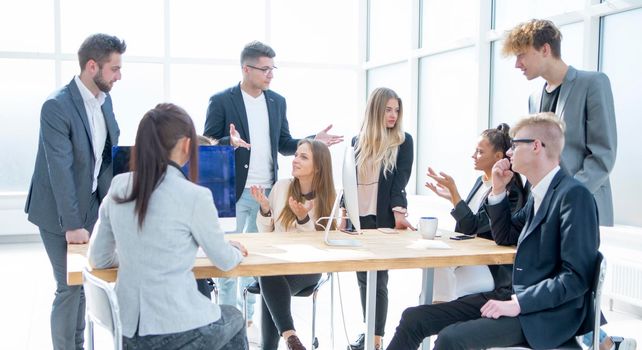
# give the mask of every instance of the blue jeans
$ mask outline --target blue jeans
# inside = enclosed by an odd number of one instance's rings
[[[258,231],[256,220],[259,209],[259,205],[252,196],[249,188],[246,188],[236,203],[236,218],[237,222],[236,233],[254,233]],[[242,294],[245,287],[255,282],[254,277],[240,277],[238,278],[219,278],[217,283],[219,288],[219,303],[225,305],[231,305],[236,307],[241,311],[243,308],[243,298]],[[252,320],[254,312],[254,306],[256,302],[256,296],[252,294],[248,293],[247,300],[248,316],[248,321]],[[265,189],[265,196],[269,195],[270,189]]]
[[[582,342],[589,348],[592,344],[593,332],[589,332],[589,333],[584,334],[582,338]],[[600,344],[602,343],[607,336],[606,332],[601,329],[600,328],[599,340]]]
[[[201,327],[183,332],[170,334],[139,336],[136,334],[131,338],[123,337],[123,348],[127,350],[160,349],[169,350],[173,349],[192,350],[208,349],[209,350],[225,350],[248,349],[246,330],[243,318],[240,312],[233,307],[226,305],[221,305],[221,318],[217,321]]]

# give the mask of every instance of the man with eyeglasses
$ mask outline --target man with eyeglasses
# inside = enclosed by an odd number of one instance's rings
[[[543,88],[532,94],[529,99],[529,113],[552,112],[558,115],[568,126],[565,136],[566,142],[561,158],[561,166],[581,182],[594,194],[598,207],[600,225],[613,226],[614,222],[611,188],[609,177],[616,159],[617,137],[613,97],[608,77],[603,73],[578,70],[564,62],[561,57],[561,44],[562,36],[559,30],[551,21],[534,19],[518,25],[509,32],[503,47],[503,54],[516,56],[515,67],[520,69],[529,81],[540,76],[546,80]]]
[[[257,232],[256,219],[259,206],[250,194],[250,186],[255,185],[263,187],[268,195],[270,187],[276,182],[278,173],[277,152],[287,156],[294,154],[299,140],[291,137],[286,112],[286,102],[284,97],[269,89],[275,68],[274,62],[275,52],[271,47],[258,41],[254,41],[247,44],[242,51],[240,60],[242,75],[242,80],[239,84],[218,93],[210,97],[205,125],[204,135],[216,139],[223,145],[231,145],[235,147],[236,175],[236,192],[237,200],[236,209],[237,221],[236,232]],[[243,277],[240,284],[234,279],[219,279],[221,303],[240,307],[240,297],[243,287],[254,281],[252,277]],[[343,141],[343,137],[328,134],[329,126],[312,137],[330,146]],[[248,325],[252,324],[255,299],[254,295],[248,294]]]
[[[434,349],[474,349],[528,345],[535,349],[551,349],[573,340],[576,335],[585,333],[591,322],[586,321],[590,305],[590,290],[595,268],[599,243],[599,229],[595,201],[587,188],[560,168],[560,157],[564,143],[564,122],[552,113],[542,113],[520,120],[511,130],[513,145],[507,153],[510,159],[499,160],[492,168],[492,188],[485,206],[491,225],[491,232],[499,245],[517,245],[513,274],[512,287],[503,287],[490,292],[468,295],[447,303],[417,306],[406,309],[387,350],[416,349],[426,336],[438,334]],[[527,205],[512,215],[505,188],[516,173],[524,174],[533,187]]]

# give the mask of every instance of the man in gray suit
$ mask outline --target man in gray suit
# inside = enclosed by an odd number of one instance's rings
[[[66,256],[68,243],[75,244],[87,243],[98,215],[99,204],[107,192],[112,178],[111,155],[111,146],[117,144],[120,131],[116,122],[109,93],[114,83],[121,79],[121,56],[126,50],[126,43],[113,36],[96,34],[85,39],[78,52],[78,58],[81,70],[80,75],[74,77],[71,82],[52,94],[44,103],[41,110],[39,141],[35,167],[25,208],[29,221],[37,225],[52,267],[57,286],[51,314],[51,328],[53,349],[82,349],[84,340],[84,295],[81,286],[68,286],[66,282]]]
[[[616,159],[617,136],[613,97],[608,77],[603,73],[578,70],[564,62],[561,57],[561,33],[551,21],[534,19],[520,24],[510,31],[504,43],[503,54],[516,56],[515,67],[520,69],[529,81],[540,76],[546,80],[543,88],[529,96],[529,113],[552,112],[561,117],[568,126],[565,133],[566,142],[561,158],[561,166],[588,188],[594,196],[598,207],[600,225],[612,226],[614,222],[611,188],[609,177]]]

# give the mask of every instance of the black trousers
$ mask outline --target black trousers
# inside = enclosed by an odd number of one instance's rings
[[[388,308],[388,291],[387,287],[388,281],[388,270],[377,271],[376,299],[375,324],[375,335],[383,336],[384,334]],[[357,272],[357,278],[363,315],[365,323],[366,302],[367,280],[367,272]],[[361,229],[377,229],[376,216],[372,215],[360,217]]]
[[[261,317],[262,350],[276,350],[282,333],[288,330],[295,330],[291,312],[291,297],[305,289],[317,284],[322,274],[308,274],[304,275],[268,276],[258,278],[263,299]]]
[[[501,317],[497,319],[482,318],[480,308],[490,299],[506,300],[505,293],[498,294],[491,292],[468,295],[447,303],[428,305],[422,305],[408,308],[402,313],[402,317],[394,335],[387,348],[389,350],[398,350],[417,349],[426,337],[437,334],[434,349],[483,349],[491,347],[505,347],[525,344],[526,341],[518,317]]]

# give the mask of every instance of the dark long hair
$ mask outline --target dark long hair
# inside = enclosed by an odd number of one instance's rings
[[[143,225],[151,196],[153,192],[165,176],[168,166],[171,162],[170,157],[171,152],[181,137],[187,137],[190,141],[189,164],[189,180],[196,183],[198,175],[198,140],[193,122],[188,114],[182,108],[170,103],[161,103],[146,113],[140,122],[130,160],[130,168],[133,173],[133,180],[132,192],[125,198],[115,198],[116,202],[121,203],[135,201],[135,211],[138,217],[139,228]]]

